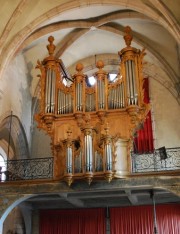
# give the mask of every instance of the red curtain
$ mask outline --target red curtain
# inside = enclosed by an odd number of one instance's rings
[[[110,211],[110,220],[111,234],[153,234],[154,232],[154,225],[153,206],[139,206],[137,207],[131,207],[115,208],[111,208]],[[157,205],[156,208],[158,234],[179,234],[180,232],[180,205],[176,204],[177,205]]]
[[[97,208],[99,209],[84,209],[62,210],[41,210],[40,213],[40,234],[93,234],[105,234],[105,210],[103,209]]]
[[[180,205],[178,204],[174,204],[176,205],[162,205],[157,207],[157,218],[158,228],[159,234],[179,234],[180,232]]]
[[[151,111],[149,111],[149,112],[144,123],[143,128],[137,131],[137,137],[134,138],[134,151],[137,153],[148,153],[153,152],[154,148],[153,136],[152,127]],[[148,104],[150,103],[149,92],[149,79],[145,77],[143,86],[144,90],[144,101],[147,105]]]

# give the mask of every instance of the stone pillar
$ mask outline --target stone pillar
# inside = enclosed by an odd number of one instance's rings
[[[32,210],[32,234],[39,234],[39,211],[38,210],[34,210],[33,212]]]
[[[31,233],[32,219],[32,207],[28,205],[27,205],[24,203],[23,203],[19,205],[21,212],[23,216],[25,227],[25,231],[26,229],[25,233],[27,234],[31,234],[32,232]]]
[[[118,141],[116,143],[116,149],[115,153],[116,157],[115,168],[115,172],[114,176],[119,178],[123,177],[121,178],[125,177],[130,174],[130,158],[128,150],[128,140],[126,139],[118,139]]]

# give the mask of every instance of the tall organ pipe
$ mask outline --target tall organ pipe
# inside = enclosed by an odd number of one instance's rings
[[[49,87],[48,89],[49,83],[49,69],[47,69],[46,77],[46,81],[45,96],[45,112],[48,113],[49,111],[49,105],[48,107],[49,104],[48,99],[48,95]]]
[[[54,70],[52,70],[52,80],[53,78],[52,87],[52,113],[56,112],[55,111],[55,95],[56,81],[56,75]]]
[[[86,135],[85,136],[85,152],[86,168],[86,172],[92,172],[92,136],[88,134]]]
[[[106,169],[107,171],[111,171],[112,169],[112,155],[111,144],[109,143],[105,145],[106,159]]]
[[[45,97],[45,112],[48,113],[54,113],[55,109],[55,92],[56,76],[54,70],[48,69],[47,70],[46,80],[46,84],[45,88],[46,86]]]
[[[128,61],[125,62],[126,76],[126,82],[127,86],[126,84],[127,88],[127,100],[128,98],[127,103],[129,106],[131,104],[130,101],[130,87],[129,76],[128,63],[127,64]]]
[[[128,60],[127,62],[128,66],[129,76],[130,90],[130,101],[132,106],[134,103],[134,97],[133,84],[133,80],[131,79],[133,79],[132,75],[131,64],[131,60]]]
[[[138,99],[137,86],[136,80],[135,69],[135,64],[133,60],[132,62],[132,74],[133,80],[134,94],[135,98],[134,96],[135,100],[135,105],[139,104],[138,103]]]
[[[80,111],[82,111],[82,83],[79,83],[79,93],[80,91],[79,101]]]
[[[77,83],[76,86],[76,110],[78,111],[82,111],[82,84],[81,83]]]
[[[67,147],[66,154],[66,172],[68,173],[72,173],[72,148],[71,147]]]

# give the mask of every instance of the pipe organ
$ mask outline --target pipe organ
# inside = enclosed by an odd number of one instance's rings
[[[143,89],[142,60],[145,52],[131,47],[132,36],[130,26],[125,27],[125,37],[126,47],[119,51],[120,60],[119,69],[120,72],[114,81],[109,81],[107,72],[104,69],[104,65],[103,61],[97,61],[97,71],[94,75],[96,82],[92,87],[87,82],[87,75],[83,73],[83,65],[79,63],[76,67],[76,73],[71,77],[68,73],[61,59],[55,58],[54,54],[55,46],[53,43],[54,39],[51,35],[48,39],[50,44],[47,47],[49,54],[42,62],[38,61],[36,66],[41,70],[40,80],[41,84],[40,105],[40,113],[36,114],[35,117],[38,123],[38,127],[44,129],[50,136],[52,140],[52,150],[54,158],[54,179],[66,180],[69,185],[76,179],[86,179],[90,185],[94,178],[105,178],[110,182],[113,178],[130,174],[131,170],[130,149],[133,136],[138,127],[144,120],[149,110],[149,106],[143,102]],[[68,85],[64,85],[64,79],[69,80]]]

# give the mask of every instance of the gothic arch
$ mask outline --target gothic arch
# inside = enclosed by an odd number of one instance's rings
[[[27,158],[29,157],[29,153],[27,140],[23,125],[22,124],[19,118],[15,115],[11,113],[11,115],[7,115],[6,117],[2,117],[0,123],[0,133],[1,137],[0,141],[0,145],[6,154],[7,155],[7,159],[20,159]]]

